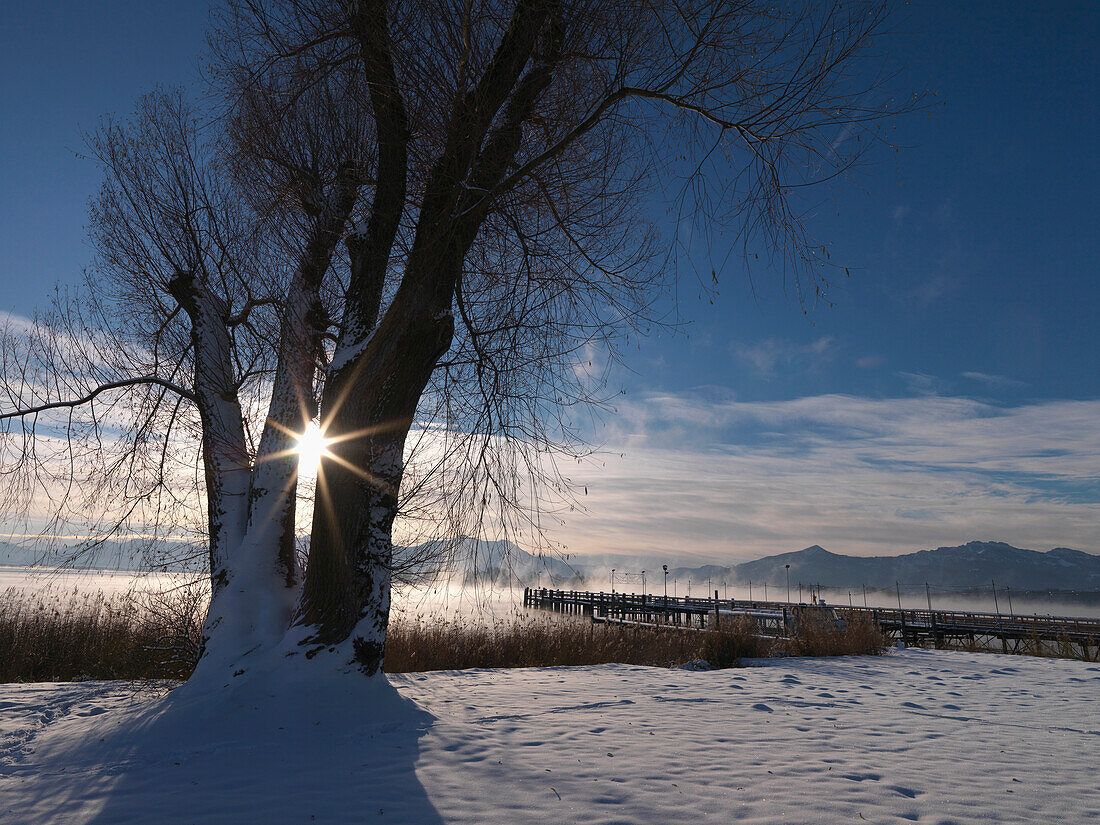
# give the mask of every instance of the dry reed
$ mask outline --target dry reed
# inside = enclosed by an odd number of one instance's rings
[[[31,595],[11,589],[0,595],[0,682],[73,681],[92,679],[185,679],[192,671],[198,650],[203,606],[202,598],[191,591],[107,597],[102,594],[72,594],[63,603],[42,595]]]
[[[869,620],[862,617],[840,624],[827,613],[817,614],[809,610],[795,626],[790,636],[782,641],[780,647],[787,655],[808,657],[881,654],[887,646],[887,639],[879,628]]]
[[[388,672],[591,665],[611,662],[667,667],[705,660],[707,667],[737,667],[743,659],[775,655],[822,656],[878,653],[886,641],[872,624],[855,622],[842,629],[829,621],[802,620],[789,640],[775,640],[760,635],[754,622],[746,617],[724,622],[715,630],[696,631],[640,625],[591,622],[578,617],[519,612],[488,624],[471,618],[437,616],[393,617],[388,635],[385,664]],[[161,593],[114,596],[69,594],[62,600],[10,590],[0,596],[0,681],[69,681],[87,679],[186,679],[197,660],[205,600],[202,588],[184,588]]]

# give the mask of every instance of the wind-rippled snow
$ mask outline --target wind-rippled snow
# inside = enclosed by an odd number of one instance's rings
[[[383,683],[361,690],[299,682],[254,686],[202,705],[201,715],[151,712],[185,691],[158,699],[122,683],[0,685],[0,821],[7,823],[418,823],[599,823],[609,825],[721,822],[827,825],[831,823],[1085,823],[1100,820],[1100,664],[955,652],[906,650],[879,657],[771,660],[745,669],[699,672],[628,666],[463,671],[389,676],[399,698]]]

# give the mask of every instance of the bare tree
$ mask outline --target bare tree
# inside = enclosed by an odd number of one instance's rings
[[[879,3],[773,5],[759,2],[625,3],[620,0],[409,1],[229,0],[213,33],[212,91],[219,102],[211,139],[178,101],[156,97],[130,129],[107,128],[94,145],[110,177],[93,221],[104,273],[121,301],[134,301],[149,320],[118,335],[142,353],[112,381],[98,381],[94,370],[62,386],[53,377],[57,359],[27,358],[6,380],[13,420],[136,391],[188,405],[201,444],[213,590],[205,665],[244,669],[252,650],[274,646],[372,674],[382,666],[391,590],[394,522],[402,512],[476,523],[488,511],[516,515],[533,488],[525,479],[563,485],[547,449],[575,449],[583,437],[572,410],[600,398],[600,386],[583,367],[594,345],[613,356],[620,334],[644,331],[684,249],[662,239],[643,206],[662,199],[724,251],[759,252],[799,290],[821,288],[824,262],[802,223],[806,188],[844,173],[875,137],[874,127],[913,104],[888,100],[867,49],[886,16]],[[319,473],[307,562],[303,574],[294,556],[295,438],[317,414],[329,445]],[[154,419],[137,415],[128,443]],[[265,409],[255,444],[249,433],[258,408]]]

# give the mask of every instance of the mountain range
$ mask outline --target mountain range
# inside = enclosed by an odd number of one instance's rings
[[[997,586],[1023,590],[1100,591],[1100,556],[1060,546],[1045,552],[1019,548],[1003,542],[973,542],[894,556],[857,557],[833,553],[818,545],[730,566],[715,564],[669,567],[669,577],[676,580],[746,585],[751,582],[776,586],[786,583],[789,568],[789,582],[837,588],[894,588],[897,582],[912,589],[928,585],[941,589],[985,588],[995,579]],[[428,542],[394,551],[414,571],[438,571],[466,582],[479,581],[497,584],[560,587],[605,587],[612,567],[618,567],[619,574],[648,570],[650,583],[660,582],[662,559],[638,556],[562,556],[529,553],[510,541],[462,538],[450,543]],[[140,557],[133,542],[110,542],[81,560],[76,566],[83,569],[139,569]],[[31,546],[0,542],[0,565],[25,566],[48,563],[58,555],[45,556]]]
[[[1001,542],[973,542],[894,556],[853,557],[831,552],[818,545],[731,566],[713,564],[669,568],[670,579],[743,585],[767,582],[774,586],[785,584],[789,566],[790,582],[837,588],[866,586],[870,588],[923,588],[925,582],[937,589],[982,589],[995,580],[998,588],[1008,587],[1018,590],[1100,590],[1100,556],[1062,547],[1043,552],[1020,548]],[[653,558],[572,557],[568,562],[554,556],[530,554],[510,542],[463,539],[459,543],[455,566],[465,580],[479,580],[497,583],[558,587],[605,586],[611,567],[617,564],[619,574],[648,570],[650,583],[660,582],[661,562]]]
[[[998,586],[1024,590],[1100,590],[1100,556],[1062,547],[1043,552],[1015,547],[1006,543],[973,541],[960,546],[944,547],[895,556],[854,557],[833,553],[818,545],[794,552],[780,554],[728,567],[714,565],[692,568],[683,567],[670,570],[670,577],[746,584],[750,581],[775,585],[785,583],[789,565],[790,582],[835,587],[893,588],[899,581],[902,585],[960,589],[985,587],[995,580]]]
[[[425,571],[454,576],[467,583],[480,582],[501,585],[535,585],[540,583],[544,586],[580,585],[586,579],[583,570],[554,554],[531,554],[509,540],[490,540],[462,537],[451,542],[433,541],[404,548],[394,548],[400,567],[407,563],[412,569],[412,578]]]
[[[23,567],[64,567],[76,570],[142,571],[150,569],[150,558],[165,559],[164,569],[186,569],[185,560],[178,560],[180,545],[142,539],[107,540],[92,547],[75,543],[47,546],[26,542],[8,542],[0,540],[0,566]],[[189,556],[193,557],[196,552],[201,555],[201,549],[191,545]]]

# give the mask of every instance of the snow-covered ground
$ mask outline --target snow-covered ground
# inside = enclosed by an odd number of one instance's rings
[[[204,698],[180,689],[167,695],[121,683],[0,685],[0,821],[7,823],[410,823],[732,823],[1084,823],[1100,821],[1100,664],[969,653],[910,650],[875,658],[773,660],[745,669],[698,673],[627,665],[398,675],[369,686],[355,680],[256,682]]]

